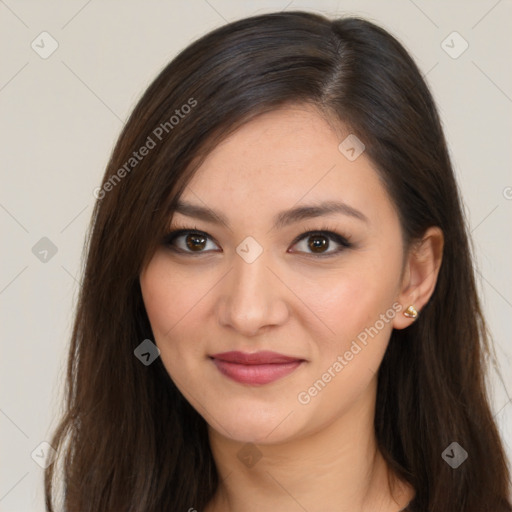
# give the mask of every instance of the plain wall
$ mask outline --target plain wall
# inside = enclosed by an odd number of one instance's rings
[[[64,371],[80,272],[82,246],[94,202],[93,190],[99,185],[116,138],[138,98],[160,70],[189,42],[226,22],[264,11],[304,9],[334,15],[361,15],[390,30],[411,52],[427,79],[439,107],[473,235],[482,296],[503,374],[503,381],[493,374],[493,410],[512,458],[512,343],[511,338],[512,292],[511,248],[512,192],[511,158],[512,126],[512,44],[512,1],[364,1],[237,1],[233,0],[151,1],[134,0],[0,1],[1,67],[0,71],[1,167],[0,219],[3,243],[0,276],[1,334],[0,387],[0,511],[44,511],[42,470],[30,456],[40,443],[48,439],[59,414],[64,385]],[[59,43],[56,52],[44,59],[30,46],[34,40],[39,52],[51,50],[51,39],[39,35],[45,30]],[[457,58],[452,57],[463,48],[463,41],[450,33],[457,31],[470,46]],[[51,246],[44,236],[58,249],[52,257]]]

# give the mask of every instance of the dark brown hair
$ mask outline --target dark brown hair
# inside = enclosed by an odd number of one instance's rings
[[[489,407],[483,371],[492,352],[477,295],[469,241],[459,195],[435,103],[417,67],[401,44],[382,28],[358,18],[329,19],[311,12],[284,12],[251,17],[225,25],[191,44],[167,65],[142,96],[126,124],[113,151],[94,210],[84,254],[86,258],[69,353],[65,412],[50,442],[60,455],[45,473],[46,510],[54,510],[57,477],[62,480],[62,509],[70,512],[200,510],[211,500],[219,481],[208,441],[205,421],[184,398],[167,373],[160,358],[147,367],[134,356],[134,350],[144,339],[154,339],[142,299],[138,276],[164,236],[177,199],[206,154],[226,136],[258,114],[287,104],[308,103],[347,126],[364,144],[398,210],[406,246],[421,237],[429,226],[440,226],[445,236],[443,260],[433,296],[411,328],[393,332],[379,371],[375,424],[378,445],[391,468],[417,491],[409,510],[424,512],[500,512],[512,510],[509,500],[509,474],[501,441]],[[467,460],[455,470],[440,455],[455,440],[470,454]],[[141,159],[132,160],[134,151],[152,146]]]

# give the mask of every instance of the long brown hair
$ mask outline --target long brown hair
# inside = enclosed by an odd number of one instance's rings
[[[406,245],[421,237],[429,226],[440,226],[445,238],[443,260],[434,294],[411,328],[393,332],[379,371],[375,424],[378,445],[391,468],[417,491],[409,510],[425,512],[511,512],[509,493],[510,477],[502,445],[489,405],[484,372],[491,349],[477,294],[468,235],[459,195],[435,103],[418,69],[402,45],[382,28],[359,18],[330,19],[310,12],[283,12],[245,18],[217,29],[188,46],[162,70],[135,107],[114,148],[100,189],[84,251],[85,265],[69,353],[64,414],[50,442],[60,455],[45,473],[46,507],[53,512],[60,478],[63,510],[75,512],[201,510],[210,500],[218,485],[218,476],[210,449],[205,420],[191,407],[169,377],[159,357],[147,367],[133,353],[144,339],[154,340],[142,299],[138,276],[162,239],[177,199],[206,154],[225,137],[258,114],[288,104],[307,102],[347,126],[364,144],[398,210]],[[454,440],[468,452],[468,459],[455,470],[443,459],[442,453]]]

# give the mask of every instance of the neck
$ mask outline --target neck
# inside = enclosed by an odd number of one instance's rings
[[[238,453],[246,443],[234,441],[209,428],[210,443],[219,475],[220,484],[214,498],[205,510],[209,512],[254,512],[264,510],[296,511],[301,510],[336,510],[340,512],[355,512],[373,510],[384,512],[397,512],[407,505],[412,497],[412,490],[408,485],[393,478],[377,446],[373,427],[374,404],[368,403],[335,420],[321,430],[278,444],[251,445],[245,449],[249,455],[262,454],[258,461],[245,464]]]

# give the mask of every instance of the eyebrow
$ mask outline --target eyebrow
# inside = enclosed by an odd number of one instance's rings
[[[273,222],[273,229],[279,229],[301,220],[318,217],[331,214],[341,214],[352,217],[367,223],[369,222],[368,218],[361,212],[345,203],[333,201],[327,201],[317,204],[300,206],[287,210],[282,211],[275,215]],[[223,224],[229,227],[229,221],[224,215],[209,208],[179,200],[176,204],[174,211],[183,215],[196,218],[204,221],[216,224]]]

